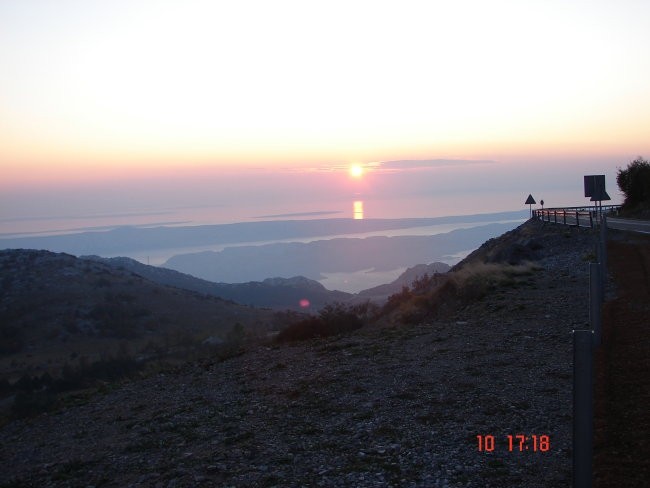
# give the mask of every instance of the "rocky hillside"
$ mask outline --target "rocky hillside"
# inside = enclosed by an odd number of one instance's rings
[[[253,309],[214,297],[157,284],[129,271],[99,262],[79,259],[73,256],[44,251],[6,250],[0,253],[0,379],[12,380],[26,373],[37,375],[47,372],[56,376],[66,363],[91,362],[101,357],[121,351],[133,356],[148,355],[178,346],[198,343],[211,336],[223,338],[238,324],[249,333],[265,333],[272,328],[274,317],[271,311]]]
[[[254,345],[245,353],[226,360],[206,359],[132,381],[81,398],[50,413],[27,420],[15,420],[0,428],[0,483],[9,486],[284,486],[546,487],[567,487],[571,480],[571,330],[587,324],[587,262],[593,245],[590,231],[528,222],[518,229],[486,244],[456,269],[473,278],[457,282],[471,285],[479,279],[488,285],[473,299],[456,299],[454,307],[411,324],[370,325],[344,336],[285,344],[271,342]],[[494,449],[478,450],[478,437],[494,439]],[[521,450],[517,434],[529,436]],[[494,271],[509,279],[489,279]],[[523,266],[514,271],[509,261]]]
[[[149,266],[132,259],[124,257],[110,258],[103,258],[96,256],[82,256],[82,258],[101,262],[114,267],[128,270],[159,284],[185,289],[230,300],[240,304],[258,307],[267,307],[281,310],[312,311],[318,310],[328,303],[348,301],[352,298],[351,294],[339,291],[330,291],[318,282],[299,276],[291,278],[269,278],[260,282],[234,283],[216,283],[198,278],[175,270],[154,266]]]

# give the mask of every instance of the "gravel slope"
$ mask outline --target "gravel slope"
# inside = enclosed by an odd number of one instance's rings
[[[571,329],[586,327],[588,281],[586,256],[592,251],[591,232],[532,222],[485,245],[473,258],[493,256],[517,243],[525,247],[535,239],[534,254],[540,269],[517,283],[493,290],[488,296],[440,319],[415,325],[364,329],[345,337],[286,346],[264,346],[223,362],[207,362],[124,384],[104,394],[96,394],[81,405],[25,421],[17,421],[0,428],[0,482],[10,486],[278,486],[567,487],[571,482],[572,348]],[[551,442],[549,452],[508,451],[507,434],[547,435]],[[493,452],[478,452],[476,435],[494,435],[497,443]]]

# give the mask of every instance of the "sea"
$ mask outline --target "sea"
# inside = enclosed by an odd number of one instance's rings
[[[373,219],[391,219],[424,218],[482,214],[518,210],[506,207],[507,202],[484,202],[479,206],[454,204],[447,199],[441,202],[429,197],[418,197],[383,199],[353,198],[346,200],[335,200],[294,204],[289,201],[268,201],[261,205],[235,205],[140,208],[117,212],[85,212],[81,209],[63,214],[35,215],[18,218],[0,218],[0,239],[16,237],[32,237],[106,231],[124,226],[147,227],[171,226],[176,227],[247,222],[326,219],[330,218]],[[426,236],[493,223],[511,224],[512,229],[522,223],[527,216],[523,213],[515,218],[501,218],[487,219],[480,217],[474,221],[456,222],[341,235],[333,235],[275,240],[265,240],[261,234],[258,240],[244,240],[232,245],[261,245],[282,242],[306,242],[343,237],[398,236]],[[382,284],[391,282],[407,269],[400,268],[381,272],[372,269],[348,273],[325,273],[320,281],[325,287],[353,293]],[[134,252],[127,256],[146,264],[159,266],[175,255],[209,250],[220,251],[225,246],[180,247]],[[444,262],[454,265],[474,249],[467,248],[445,257]]]

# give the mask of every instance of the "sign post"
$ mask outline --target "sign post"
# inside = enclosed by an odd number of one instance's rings
[[[536,204],[536,202],[530,193],[526,201],[525,200],[525,204],[528,204],[530,209],[530,216],[532,219],[532,204]]]
[[[590,197],[590,201],[595,202],[595,212],[597,219],[602,213],[602,200],[611,200],[610,196],[607,194],[605,184],[605,175],[584,175],[584,191],[585,197]]]

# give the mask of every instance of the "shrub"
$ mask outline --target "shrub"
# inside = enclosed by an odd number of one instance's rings
[[[636,207],[640,204],[646,203],[650,203],[650,163],[639,156],[637,159],[628,164],[627,168],[618,170],[617,175],[617,183],[621,191],[625,196],[623,206],[629,209]]]
[[[21,335],[21,331],[19,327],[6,323],[0,323],[0,354],[10,354],[19,352],[23,349],[24,343]]]
[[[245,329],[241,323],[236,322],[231,328],[226,335],[226,341],[227,341],[233,344],[239,345],[245,341],[246,337],[246,333]]]
[[[11,393],[12,386],[9,382],[7,378],[0,378],[0,396],[7,395],[10,391]]]
[[[362,327],[363,322],[353,309],[349,308],[344,305],[339,303],[326,305],[320,312],[318,317],[312,316],[288,326],[279,333],[276,339],[281,342],[306,340],[317,337],[325,337],[337,335],[353,331]]]
[[[386,302],[382,308],[382,313],[385,314],[389,313],[400,307],[400,305],[407,302],[412,298],[413,294],[408,286],[403,286],[401,291],[389,296]]]
[[[17,393],[14,399],[11,409],[11,414],[13,418],[23,418],[32,416],[51,409],[56,405],[56,396],[49,391],[45,391],[27,392],[22,391]]]

